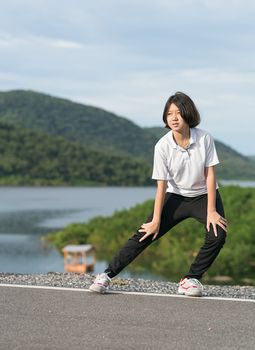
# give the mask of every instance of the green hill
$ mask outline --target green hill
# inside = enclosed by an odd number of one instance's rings
[[[242,155],[231,148],[220,142],[216,140],[216,145],[220,160],[221,164],[217,168],[218,177],[224,179],[232,179],[255,180],[255,163],[249,158]]]
[[[142,128],[127,119],[101,109],[72,102],[68,100],[54,97],[48,95],[30,91],[16,90],[18,91],[0,92],[0,121],[17,125],[25,129],[38,130],[53,136],[61,136],[70,142],[69,145],[74,142],[82,147],[89,148],[100,153],[103,151],[110,156],[114,156],[118,159],[125,158],[125,161],[140,158],[141,165],[146,161],[149,168],[148,177],[150,177],[151,173],[154,146],[158,139],[165,134],[168,130],[162,127],[146,128]],[[252,160],[245,157],[224,144],[216,141],[216,145],[221,163],[218,169],[218,177],[224,179],[239,179],[250,180],[255,178],[255,164]],[[36,141],[34,138],[30,143],[31,148]]]
[[[157,139],[159,139],[165,135],[169,130],[169,129],[162,127],[145,127],[144,130],[145,130],[152,135],[156,136]]]
[[[247,158],[253,161],[254,163],[255,161],[255,156],[247,156]]]
[[[92,149],[78,143],[68,141],[61,137],[55,137],[37,131],[23,129],[0,121],[0,184],[23,185],[101,185],[114,185],[127,186],[136,184],[139,185],[152,185],[152,181],[150,178],[150,168],[146,161],[127,156],[123,157]]]
[[[55,135],[62,136],[71,141],[76,141],[99,150],[103,149],[114,153],[140,156],[148,160],[152,159],[153,149],[153,144],[157,141],[156,137],[148,133],[144,130],[127,119],[123,118],[99,108],[84,105],[67,100],[31,91],[18,90],[18,91],[0,92],[0,120],[17,124],[23,127],[35,130],[40,130]]]

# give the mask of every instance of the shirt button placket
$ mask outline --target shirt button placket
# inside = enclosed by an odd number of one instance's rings
[[[185,150],[184,154],[184,158],[185,160],[189,160],[189,151],[187,150]]]

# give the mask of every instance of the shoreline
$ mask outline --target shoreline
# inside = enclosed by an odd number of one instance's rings
[[[96,275],[88,274],[62,273],[50,272],[46,274],[24,274],[0,273],[0,284],[13,284],[31,286],[57,287],[70,288],[77,288],[88,289]],[[178,283],[156,281],[144,279],[120,278],[116,276],[112,281],[109,291],[139,292],[161,294],[161,293],[168,294],[177,294]],[[203,296],[210,297],[221,297],[237,299],[250,299],[255,300],[255,286],[240,286],[204,285]]]
[[[155,188],[155,183],[145,184],[139,185],[135,184],[131,185],[112,184],[98,183],[55,183],[51,182],[41,183],[38,182],[24,183],[1,182],[2,179],[0,179],[0,188]],[[218,176],[217,181],[220,186],[230,186],[251,187],[255,187],[255,182],[253,178],[232,179],[220,178]]]

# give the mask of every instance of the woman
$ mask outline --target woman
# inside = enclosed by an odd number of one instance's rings
[[[167,100],[164,110],[163,119],[165,126],[171,130],[159,140],[155,146],[154,153],[154,161],[152,179],[157,180],[157,188],[153,212],[113,259],[105,271],[97,276],[94,282],[90,287],[91,291],[102,293],[106,291],[112,278],[116,276],[121,270],[129,264],[147,247],[154,241],[160,238],[173,227],[180,222],[187,218],[194,218],[203,224],[206,229],[204,243],[186,275],[181,279],[177,293],[189,296],[201,296],[203,287],[199,280],[211,265],[219,253],[225,241],[227,228],[227,224],[215,174],[215,165],[219,163],[213,139],[206,131],[196,128],[200,121],[200,115],[194,103],[189,96],[181,92],[177,92]]]

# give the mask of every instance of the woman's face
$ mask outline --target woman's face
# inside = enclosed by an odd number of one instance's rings
[[[172,103],[169,108],[167,116],[167,122],[169,127],[174,131],[180,132],[190,126],[188,126],[188,125],[182,117],[179,109],[174,103]]]

